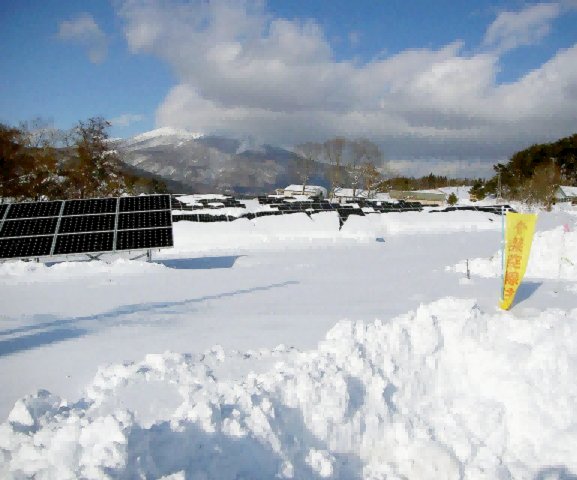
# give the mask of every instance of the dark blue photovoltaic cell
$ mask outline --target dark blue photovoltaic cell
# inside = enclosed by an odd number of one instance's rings
[[[0,231],[0,237],[11,237],[34,236],[55,234],[58,217],[48,217],[46,218],[25,219],[17,220],[5,220]]]
[[[54,201],[52,202],[20,203],[11,205],[8,214],[7,219],[18,219],[38,217],[44,217],[59,216],[62,203],[62,201]]]
[[[59,235],[57,237],[54,253],[54,255],[60,255],[80,253],[92,253],[112,251],[113,249],[114,232],[110,231],[111,232],[104,232],[77,234]]]
[[[149,196],[110,198],[7,204],[0,204],[0,258],[19,258],[88,253],[113,252],[116,244],[116,250],[136,250],[169,247],[173,246],[171,206],[171,195],[152,195]],[[225,216],[220,220],[229,220]],[[125,213],[117,215],[120,210]]]
[[[139,212],[133,213],[125,213],[119,214],[118,221],[118,230],[135,229],[161,227],[167,227],[171,226],[171,212],[167,210],[165,211]]]
[[[46,256],[50,255],[51,248],[54,237],[55,236],[52,235],[48,236],[0,239],[0,258],[13,258],[36,257]]]
[[[104,198],[102,199],[93,199],[71,200],[66,201],[64,208],[63,216],[93,214],[116,213],[118,198]]]
[[[116,250],[130,250],[147,249],[167,247],[173,247],[173,243],[172,228],[162,228],[160,229],[136,230],[126,230],[117,232]]]
[[[71,233],[92,232],[114,230],[116,214],[105,214],[103,215],[94,215],[80,216],[62,217],[58,233]]]
[[[170,210],[171,206],[170,195],[157,195],[133,197],[124,197],[120,198],[120,203],[119,212],[131,212],[151,210]]]

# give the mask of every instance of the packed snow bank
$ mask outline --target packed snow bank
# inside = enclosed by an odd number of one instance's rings
[[[497,230],[501,229],[500,217],[485,212],[469,211],[453,211],[436,213],[424,212],[394,212],[381,215],[381,220],[385,227],[386,233],[390,235],[408,234],[447,233],[461,231],[474,231]]]
[[[148,272],[152,273],[167,268],[163,265],[151,262],[132,260],[120,258],[110,262],[98,261],[67,261],[51,264],[17,261],[7,262],[0,265],[0,279],[5,283],[24,282],[28,283],[46,281],[50,282],[80,277],[108,275],[116,277],[120,276],[144,274]]]
[[[577,281],[577,231],[565,232],[564,226],[560,226],[552,230],[534,233],[534,235],[525,278],[555,279]],[[469,269],[471,274],[483,277],[495,277],[501,275],[502,263],[502,253],[499,249],[490,259],[477,258],[469,260]],[[460,273],[466,273],[466,261],[462,261],[451,267],[446,267],[446,271],[452,271]]]
[[[208,223],[186,222],[177,222],[172,226],[175,233],[175,250],[164,250],[163,254],[171,255],[188,251],[205,251],[215,249],[227,249],[257,247],[269,244],[283,243],[287,246],[301,247],[305,244],[334,243],[345,241],[363,242],[372,241],[387,235],[409,235],[466,231],[500,230],[501,226],[497,216],[482,212],[456,212],[439,213],[417,212],[390,213],[382,214],[375,213],[364,216],[351,215],[339,230],[339,221],[337,212],[322,212],[309,217],[304,213],[295,213],[290,215],[261,217],[251,220],[243,218],[230,222]]]
[[[535,317],[519,319],[505,311],[492,315],[481,312],[473,301],[445,298],[383,324],[340,321],[314,351],[297,354],[263,375],[249,374],[243,382],[219,379],[216,366],[232,360],[219,346],[208,352],[212,365],[199,356],[173,354],[149,355],[140,363],[112,366],[100,369],[84,399],[72,405],[45,390],[19,400],[0,430],[0,477],[5,478],[67,479],[78,478],[179,478],[212,479],[266,478],[463,479],[532,479],[545,466],[560,465],[577,472],[574,448],[577,440],[575,400],[577,311],[548,310]]]

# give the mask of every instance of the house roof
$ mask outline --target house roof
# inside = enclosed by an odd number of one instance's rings
[[[307,185],[305,188],[305,194],[315,194],[322,193],[325,197],[328,191],[324,187],[311,185]],[[297,193],[301,193],[303,189],[303,185],[290,185],[283,190],[285,191],[289,191]]]
[[[442,192],[438,192],[436,193],[428,191],[429,192],[411,191],[401,191],[391,190],[389,193],[390,197],[394,199],[408,199],[419,200],[442,201],[446,201],[446,194]]]
[[[559,186],[559,188],[566,197],[577,197],[577,187],[565,186]]]
[[[345,188],[337,187],[339,188],[335,188],[334,195],[337,197],[353,197],[353,189],[351,188]],[[366,191],[361,189],[357,189],[355,193],[355,198],[360,198],[367,197],[367,193]]]

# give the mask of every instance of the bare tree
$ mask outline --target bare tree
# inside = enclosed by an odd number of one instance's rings
[[[366,139],[359,139],[351,143],[351,158],[347,168],[349,175],[349,180],[354,199],[360,183],[367,175],[372,170],[368,165],[373,165],[373,171],[376,171],[375,162],[381,163],[382,159],[382,155],[377,145],[374,143]]]
[[[365,189],[367,193],[367,198],[374,198],[375,195],[380,185],[380,174],[373,163],[367,162],[362,163],[362,172]]]
[[[348,143],[346,139],[338,136],[337,138],[327,141],[323,145],[325,154],[329,162],[330,167],[329,171],[330,177],[330,191],[329,196],[331,199],[334,197],[336,189],[341,187],[341,183],[340,172],[346,147]]]
[[[297,174],[299,177],[302,184],[302,194],[305,195],[305,189],[311,174],[315,160],[318,161],[324,147],[320,143],[307,142],[296,147],[294,152],[298,155],[297,164]]]
[[[30,162],[27,169],[27,197],[36,201],[43,199],[50,199],[60,198],[58,169],[59,163],[59,154],[56,147],[59,140],[59,132],[50,126],[51,122],[47,121],[40,116],[29,122],[20,122],[20,135],[19,142],[26,150],[30,156]]]
[[[363,140],[358,140],[351,143],[350,154],[350,161],[347,166],[348,179],[350,187],[352,190],[352,196],[354,200],[356,197],[356,193],[363,175],[363,171],[362,166],[366,159],[367,153],[367,147]]]

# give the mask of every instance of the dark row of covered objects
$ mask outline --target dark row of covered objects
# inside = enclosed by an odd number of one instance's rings
[[[435,213],[455,211],[478,211],[496,214],[501,215],[503,211],[507,212],[518,213],[509,205],[505,204],[503,205],[481,206],[471,206],[451,207],[447,207],[442,210],[434,210],[428,213]]]
[[[171,199],[171,207],[173,210],[192,211],[207,208],[211,209],[230,208],[244,208],[245,205],[233,197],[226,197],[223,199],[212,198],[214,199],[197,199],[195,204],[191,205],[181,202],[178,198],[173,196]]]
[[[103,214],[113,214],[117,212],[133,212],[171,210],[171,200],[168,194],[154,195],[132,197],[88,199],[65,200],[8,204],[0,204],[0,219],[8,220],[63,216]]]

